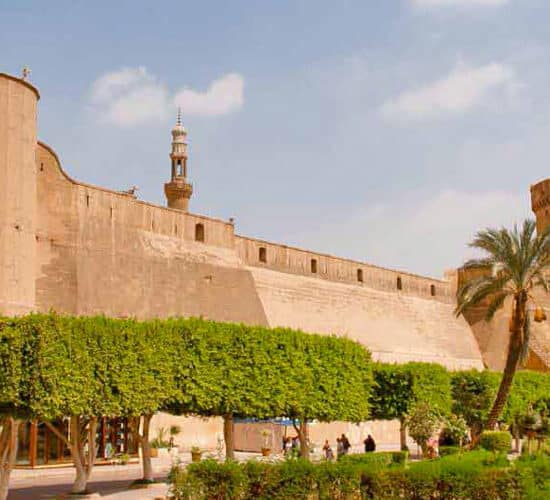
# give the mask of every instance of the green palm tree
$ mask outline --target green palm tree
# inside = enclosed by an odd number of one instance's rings
[[[544,312],[536,303],[531,293],[534,287],[540,287],[548,293],[549,285],[544,273],[550,266],[550,227],[537,236],[535,222],[531,220],[525,220],[521,228],[514,226],[513,230],[501,229],[486,229],[478,232],[470,246],[482,250],[486,256],[468,261],[464,267],[482,270],[482,275],[467,282],[457,293],[457,306],[455,312],[458,317],[471,307],[482,304],[487,306],[486,319],[491,320],[495,313],[504,306],[506,299],[511,297],[510,339],[505,367],[499,389],[484,428],[493,430],[506,403],[516,370],[521,362],[525,361],[529,347],[530,330],[529,303],[535,304],[535,320],[540,321],[546,318]]]

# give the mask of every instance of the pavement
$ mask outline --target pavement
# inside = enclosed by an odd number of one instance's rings
[[[88,489],[102,498],[122,500],[135,500],[161,498],[165,497],[170,486],[166,483],[161,482],[147,488],[131,489],[132,482],[142,477],[142,468],[140,463],[132,463],[125,465],[99,465],[94,467]],[[12,472],[8,500],[26,500],[55,499],[62,498],[70,491],[74,478],[74,467],[62,467],[35,469],[16,469]],[[162,456],[151,460],[156,481],[161,481],[165,480],[170,469],[174,463],[189,463],[191,459],[189,452]],[[247,460],[259,454],[249,453],[237,453],[235,457],[239,460]]]
[[[153,470],[156,479],[160,482],[146,489],[131,489],[132,482],[142,477],[142,468],[140,463],[132,463],[124,465],[98,465],[94,467],[88,489],[102,498],[122,500],[135,500],[164,498],[168,492],[170,486],[164,482],[170,469],[174,463],[181,463],[185,464],[191,461],[190,453],[166,454],[152,460]],[[16,469],[12,472],[8,500],[34,500],[63,498],[70,491],[74,478],[74,469],[70,466],[36,469]],[[261,457],[256,453],[236,452],[236,459],[242,461]],[[220,458],[213,454],[206,454],[202,458]],[[363,452],[360,448],[351,450],[353,452]],[[270,457],[262,460],[272,460],[277,457]]]

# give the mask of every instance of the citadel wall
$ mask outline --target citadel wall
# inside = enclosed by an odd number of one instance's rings
[[[39,143],[37,166],[38,190],[36,307],[41,310],[53,309],[74,314],[106,314],[116,316],[156,317],[200,315],[211,319],[298,328],[305,331],[348,336],[365,344],[377,359],[402,362],[412,360],[436,361],[452,368],[481,367],[481,356],[468,325],[460,318],[454,318],[452,292],[449,282],[386,269],[355,261],[235,235],[233,223],[156,206],[136,199],[130,195],[72,181],[64,172],[55,153],[43,143]],[[202,226],[199,236],[196,225]]]
[[[74,181],[65,173],[53,149],[36,141],[36,93],[26,82],[0,75],[0,116],[9,116],[9,126],[0,121],[0,314],[53,310],[73,314],[104,314],[117,317],[134,316],[140,318],[179,316],[201,316],[216,320],[298,328],[305,331],[346,336],[358,340],[373,352],[373,358],[391,362],[434,361],[453,369],[483,367],[481,353],[468,323],[453,315],[455,283],[377,267],[370,264],[236,235],[234,223],[146,203],[131,195]],[[203,424],[194,420],[188,431],[206,447],[215,448],[218,420]],[[355,436],[379,427],[355,427],[351,424],[333,424]],[[398,442],[398,434],[378,437],[379,441]],[[166,415],[157,415],[154,425],[164,425]],[[175,422],[190,423],[182,417],[169,417]]]
[[[38,189],[39,207],[37,225],[39,252],[37,275],[37,308],[41,310],[53,309],[74,314],[105,314],[115,316],[157,317],[202,315],[216,320],[235,321],[266,325],[266,320],[250,274],[238,261],[232,248],[233,225],[226,222],[156,206],[137,200],[132,196],[75,182],[64,174],[53,151],[41,142],[38,146]],[[196,223],[204,226],[204,242],[195,241]]]

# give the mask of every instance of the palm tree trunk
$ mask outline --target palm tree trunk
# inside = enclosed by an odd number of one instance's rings
[[[515,298],[513,331],[510,338],[506,363],[502,379],[494,402],[485,425],[485,430],[494,430],[506,403],[518,364],[522,348],[523,339],[522,338],[522,332],[525,320],[527,300],[526,292],[522,292],[519,297]]]

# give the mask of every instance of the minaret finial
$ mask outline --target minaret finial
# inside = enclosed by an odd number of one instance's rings
[[[180,126],[181,126],[181,107],[178,107],[177,121],[177,125]]]
[[[27,80],[29,77],[31,73],[31,71],[29,67],[28,66],[24,66],[22,70],[22,78],[23,80]]]

